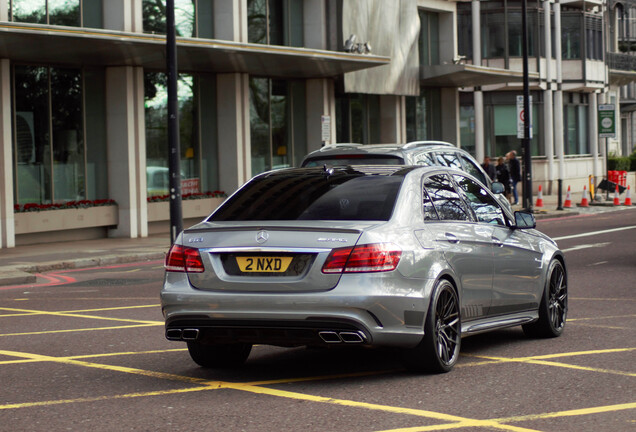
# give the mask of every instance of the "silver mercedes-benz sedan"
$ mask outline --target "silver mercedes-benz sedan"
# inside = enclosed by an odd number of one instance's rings
[[[534,215],[516,211],[513,216],[501,207],[491,191],[466,172],[448,168],[374,165],[333,168],[294,168],[268,172],[254,177],[202,222],[181,233],[166,258],[164,284],[161,295],[167,340],[186,341],[191,358],[202,367],[229,367],[245,362],[254,343],[289,347],[352,345],[399,348],[405,366],[413,371],[447,372],[458,362],[462,336],[519,325],[532,337],[555,337],[563,333],[567,312],[567,276],[564,256],[553,240],[536,230]]]

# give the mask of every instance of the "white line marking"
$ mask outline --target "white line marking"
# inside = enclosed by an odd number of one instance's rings
[[[586,244],[575,246],[570,248],[562,249],[563,252],[569,252],[582,249],[593,248],[604,247],[611,244],[610,242],[602,242],[604,243]]]
[[[636,229],[636,226],[630,226],[618,228],[599,231],[583,233],[574,235],[558,237],[551,238],[556,241],[570,239],[583,237],[608,233],[615,232],[632,229]]]

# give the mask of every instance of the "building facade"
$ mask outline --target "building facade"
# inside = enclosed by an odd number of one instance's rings
[[[521,148],[516,135],[515,97],[521,94],[520,1],[364,0],[175,0],[179,77],[179,113],[182,185],[194,195],[212,191],[233,192],[253,175],[270,169],[297,165],[306,153],[333,142],[385,143],[432,139],[457,143],[479,158]],[[168,188],[167,99],[165,64],[165,0],[0,0],[0,204],[0,247],[103,236],[140,237],[166,229],[167,209],[157,210]],[[631,74],[608,66],[608,46],[617,52],[630,33],[610,31],[625,21],[628,8],[600,1],[528,1],[530,74],[533,118],[533,179],[549,191],[558,178],[582,186],[589,174],[602,175],[606,151],[631,152],[635,123],[626,103]],[[95,223],[80,215],[81,224],[54,225],[48,221],[25,222],[24,206],[44,207],[68,201],[93,203],[113,199],[116,205],[95,208]],[[596,137],[596,110],[599,103],[615,103],[623,124],[623,133],[606,146]],[[219,201],[200,199],[197,213],[184,210],[185,225],[211,210]],[[51,216],[58,210],[38,212]]]

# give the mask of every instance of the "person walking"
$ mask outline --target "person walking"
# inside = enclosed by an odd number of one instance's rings
[[[507,157],[509,174],[510,174],[510,179],[513,198],[513,205],[517,205],[519,201],[518,197],[517,184],[521,179],[521,168],[519,160],[516,157],[516,150],[511,150],[513,151],[508,152],[506,156]]]
[[[495,168],[496,172],[496,180],[504,185],[506,198],[510,201],[511,194],[510,175],[507,167],[505,163],[504,157],[499,157],[496,164]]]
[[[490,156],[486,156],[485,155],[483,164],[481,165],[485,172],[486,172],[490,179],[494,181],[496,176],[496,170],[495,166],[490,163],[491,159],[490,160]]]

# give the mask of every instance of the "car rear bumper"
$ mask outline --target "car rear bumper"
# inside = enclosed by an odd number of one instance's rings
[[[194,340],[210,343],[232,343],[239,342],[285,346],[355,344],[379,346],[410,347],[417,345],[423,336],[423,325],[434,280],[404,279],[397,288],[382,278],[343,277],[338,286],[331,291],[294,293],[246,293],[205,291],[192,288],[186,274],[168,273],[161,296],[163,314],[166,320],[166,337],[171,340]],[[386,282],[369,286],[369,281]]]

